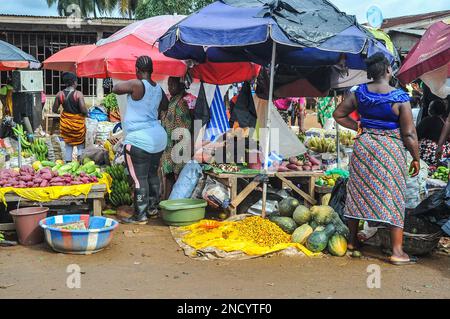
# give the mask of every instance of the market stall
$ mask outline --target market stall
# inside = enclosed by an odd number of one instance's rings
[[[159,39],[159,48],[166,56],[179,59],[194,59],[200,62],[208,60],[217,62],[250,61],[270,67],[268,92],[265,92],[269,102],[265,126],[270,129],[271,125],[270,111],[273,106],[275,71],[277,61],[290,61],[290,67],[299,66],[308,67],[318,75],[317,67],[325,65],[340,65],[350,69],[364,69],[363,62],[362,48],[368,44],[368,53],[383,52],[393,63],[394,59],[385,47],[373,37],[360,30],[355,20],[343,14],[338,14],[335,8],[324,3],[308,3],[304,5],[312,10],[301,11],[281,5],[278,9],[280,18],[273,16],[269,7],[257,1],[244,2],[242,1],[217,1],[178,23]],[[270,148],[270,138],[266,138],[263,146],[264,158],[264,169],[267,173]],[[320,22],[310,13],[320,9],[328,18],[326,23]],[[330,90],[330,84],[322,85],[315,83],[323,91]],[[266,201],[267,185],[264,182],[263,207]],[[309,96],[304,92],[289,96]],[[305,28],[313,28],[315,32],[304,32]],[[251,27],[255,31],[250,35],[246,30]],[[310,21],[309,26],[299,22],[306,20]],[[288,16],[297,18],[284,20]],[[278,77],[282,66],[279,65]],[[310,83],[314,80],[306,78]],[[265,216],[265,207],[262,214]],[[286,22],[281,23],[280,19]]]

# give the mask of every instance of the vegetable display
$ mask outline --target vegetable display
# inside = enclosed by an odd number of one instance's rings
[[[449,178],[449,175],[450,171],[447,167],[443,166],[441,166],[436,169],[436,171],[432,174],[432,178],[434,179],[438,179],[447,182]]]
[[[272,213],[268,217],[269,220],[278,226],[285,232],[291,235],[291,242],[298,243],[304,245],[313,252],[321,252],[328,248],[329,253],[335,256],[345,256],[347,249],[347,238],[349,235],[349,230],[332,207],[326,205],[314,206],[309,209],[302,205],[296,205],[292,214],[291,212],[292,206],[292,198],[289,197],[279,202],[279,212]]]
[[[115,165],[108,167],[105,171],[112,176],[112,181],[111,192],[109,198],[110,202],[114,207],[118,207],[124,205],[131,205],[133,201],[131,197],[131,188],[128,182],[128,179],[125,173],[125,168],[121,165]]]
[[[278,169],[279,172],[294,171],[316,171],[321,169],[321,162],[314,157],[307,154],[306,153],[303,159],[304,160],[299,159],[296,157],[290,157],[288,162],[282,162]]]
[[[0,170],[0,187],[27,188],[57,186],[63,186],[78,185],[98,182],[97,176],[90,176],[84,172],[81,172],[77,175],[70,173],[69,170],[60,173],[58,170],[54,170],[49,167],[44,167],[36,171],[32,166],[22,166],[19,170],[9,169]]]

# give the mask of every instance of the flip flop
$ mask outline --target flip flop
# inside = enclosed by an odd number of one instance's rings
[[[418,262],[418,258],[414,256],[410,256],[409,259],[410,260],[402,260],[396,261],[389,258],[389,262],[394,265],[400,266],[405,265],[409,265],[416,264]]]

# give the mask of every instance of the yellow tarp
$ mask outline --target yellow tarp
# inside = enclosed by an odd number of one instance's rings
[[[12,187],[0,188],[0,199],[4,204],[6,206],[5,194],[12,192],[23,198],[31,201],[42,202],[47,202],[58,199],[64,196],[78,196],[83,195],[87,196],[91,190],[91,188],[95,185],[103,184],[106,185],[106,190],[109,194],[111,192],[110,187],[111,187],[112,179],[107,173],[103,173],[103,175],[97,183],[93,183],[80,185],[62,186],[56,186],[41,188],[14,188]]]
[[[382,40],[385,44],[386,48],[393,54],[395,54],[395,47],[391,39],[388,34],[381,30],[372,28],[366,26],[366,27],[378,40]]]
[[[208,247],[213,247],[228,252],[237,251],[241,251],[248,255],[254,256],[257,255],[264,255],[284,250],[289,247],[293,247],[302,252],[307,256],[311,257],[320,256],[322,253],[314,253],[312,252],[302,245],[294,243],[279,244],[271,247],[267,247],[261,246],[251,241],[246,241],[240,238],[235,226],[239,222],[229,221],[220,222],[219,227],[211,229],[205,229],[204,227],[206,220],[203,220],[199,222],[188,226],[182,227],[182,229],[188,232],[182,239],[183,242],[195,249],[199,250]]]

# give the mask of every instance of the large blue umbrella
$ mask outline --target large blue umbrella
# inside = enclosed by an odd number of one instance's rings
[[[172,27],[159,40],[159,48],[165,55],[173,58],[186,60],[191,59],[201,62],[208,60],[216,62],[226,62],[249,61],[270,67],[269,107],[273,106],[275,64],[283,64],[311,68],[340,65],[350,69],[365,70],[364,58],[378,52],[383,52],[392,63],[395,59],[384,46],[356,22],[355,17],[347,15],[339,10],[327,0],[220,0],[196,12]],[[264,169],[268,169],[269,138],[266,137]],[[265,214],[266,183],[263,194],[263,216]],[[266,127],[270,128],[270,111],[268,111]]]
[[[177,24],[159,39],[159,48],[166,56],[185,60],[192,59],[203,63],[207,59],[216,62],[251,61],[263,65],[269,65],[272,58],[271,49],[274,42],[277,47],[277,62],[284,62],[292,65],[313,67],[338,64],[342,54],[345,54],[347,66],[352,69],[364,69],[363,57],[382,51],[393,62],[393,57],[386,48],[368,32],[357,23],[354,17],[343,13],[326,0],[304,1],[306,0],[264,1],[252,0],[248,1],[232,0],[222,0],[212,4],[191,15]]]

